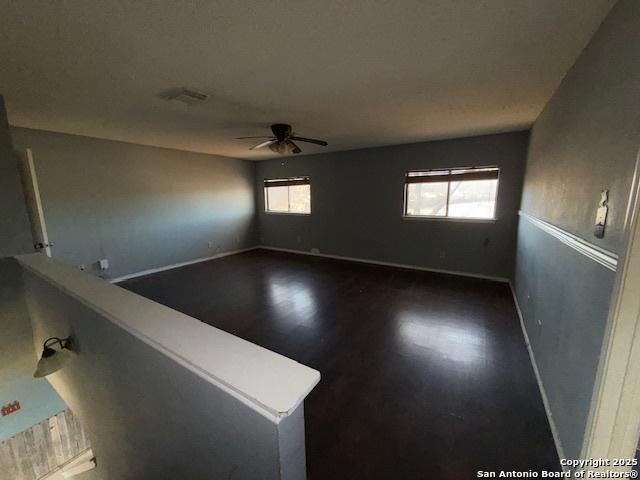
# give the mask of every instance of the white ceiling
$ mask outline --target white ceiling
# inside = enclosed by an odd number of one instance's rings
[[[520,129],[531,125],[565,74],[615,2],[611,0],[374,0],[188,1],[38,1],[0,1],[0,92],[4,95],[13,125],[252,159],[271,157],[273,153],[248,151],[252,140],[234,140],[236,136],[269,134],[268,126],[275,122],[291,123],[299,135],[328,140],[329,147],[302,144],[305,154]],[[191,107],[159,98],[167,89],[188,86],[211,95],[204,104]]]

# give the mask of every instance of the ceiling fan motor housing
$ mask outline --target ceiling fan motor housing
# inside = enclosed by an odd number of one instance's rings
[[[269,139],[251,147],[251,150],[256,150],[262,148],[267,147],[272,151],[281,154],[295,153],[294,154],[303,152],[300,148],[294,141],[299,141],[324,146],[328,146],[327,141],[304,137],[300,137],[293,135],[292,128],[290,124],[284,124],[279,123],[270,125],[274,137],[265,137],[261,136],[255,137],[238,137],[239,139],[250,138],[265,138]]]
[[[285,124],[273,124],[271,127],[273,133],[279,142],[283,142],[284,141],[291,136],[292,132],[291,125]]]

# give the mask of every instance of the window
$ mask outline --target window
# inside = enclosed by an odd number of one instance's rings
[[[295,177],[293,178],[264,180],[265,206],[265,211],[275,213],[307,214],[311,214],[310,187],[310,177]]]
[[[493,219],[495,215],[495,209],[498,185],[499,169],[495,167],[476,167],[439,170],[411,171],[406,174],[405,185],[405,194],[404,215],[408,217],[432,217],[482,219]]]

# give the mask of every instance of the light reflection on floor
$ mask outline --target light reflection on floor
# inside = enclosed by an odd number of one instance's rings
[[[487,360],[491,353],[487,343],[487,335],[483,328],[475,324],[462,322],[458,319],[453,319],[404,311],[398,313],[396,321],[398,339],[403,346],[410,349],[410,353],[415,354],[417,349],[423,349],[425,354],[438,356],[440,359],[453,362],[467,366],[479,367],[485,365]]]
[[[316,319],[317,303],[312,289],[300,282],[292,282],[284,278],[279,278],[275,275],[267,281],[270,304],[274,307],[280,318],[285,319],[299,325],[304,325],[310,327],[315,325]]]

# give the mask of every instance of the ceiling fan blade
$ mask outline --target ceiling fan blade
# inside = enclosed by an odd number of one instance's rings
[[[277,140],[272,138],[272,139],[266,141],[258,144],[250,148],[250,150],[254,150],[262,148],[267,146],[271,146],[272,144],[277,143]]]
[[[287,145],[291,148],[292,153],[299,153],[302,151],[293,141],[289,140],[286,141]]]
[[[325,141],[297,136],[291,136],[290,139],[310,143],[319,145],[323,146],[327,146],[329,144]]]
[[[236,139],[252,139],[269,138],[273,138],[273,136],[244,136],[242,137],[236,137]]]

